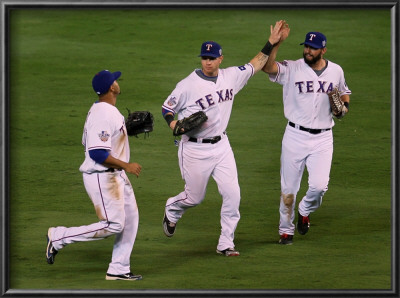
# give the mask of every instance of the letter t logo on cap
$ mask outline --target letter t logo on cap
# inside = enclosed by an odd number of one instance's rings
[[[317,36],[314,34],[310,34],[310,36],[309,40],[312,41],[314,38],[315,37]]]

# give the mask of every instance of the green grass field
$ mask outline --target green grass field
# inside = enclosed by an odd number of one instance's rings
[[[392,287],[392,258],[391,151],[392,145],[391,116],[390,11],[385,9],[187,9],[91,9],[17,9],[10,13],[10,181],[9,198],[10,288],[17,291],[82,290],[121,290],[147,293],[151,290],[171,291],[176,290],[262,290],[266,293],[287,290],[292,294],[310,290],[360,291],[390,291]],[[215,183],[211,178],[205,201],[184,215],[173,238],[164,237],[161,224],[166,199],[183,190],[172,133],[161,116],[161,105],[178,82],[200,65],[198,54],[202,41],[217,40],[224,49],[223,67],[245,64],[259,52],[269,35],[269,26],[284,18],[291,26],[290,36],[280,48],[278,59],[300,59],[305,33],[316,30],[326,34],[328,42],[326,58],[341,65],[352,93],[350,113],[334,126],[334,156],[329,189],[319,210],[313,214],[310,232],[304,236],[296,234],[292,246],[277,245],[278,234],[280,183],[279,173],[281,140],[286,124],[283,111],[281,86],[270,82],[264,73],[257,74],[237,96],[228,131],[237,162],[242,195],[241,218],[236,233],[235,243],[242,255],[237,258],[226,258],[215,254],[220,229],[219,216],[221,201]],[[140,282],[111,282],[104,279],[110,259],[114,237],[99,241],[80,243],[68,246],[58,254],[54,265],[47,265],[45,257],[47,227],[86,225],[97,221],[93,207],[87,195],[78,169],[84,158],[81,136],[86,114],[96,96],[91,87],[92,76],[101,69],[122,70],[120,84],[122,92],[116,105],[124,115],[127,110],[150,110],[155,117],[155,129],[149,138],[131,138],[131,159],[144,166],[140,178],[131,176],[139,207],[140,225],[131,259],[132,271],[144,275]],[[307,172],[297,197],[299,201],[307,189]]]

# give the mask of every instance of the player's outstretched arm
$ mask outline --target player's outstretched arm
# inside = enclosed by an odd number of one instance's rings
[[[276,63],[276,56],[280,45],[280,41],[272,50],[268,60],[262,69],[265,73],[272,75],[276,75],[278,72],[278,67]]]
[[[277,74],[278,71],[278,67],[275,62],[276,61],[276,57],[279,47],[282,43],[289,35],[290,31],[290,26],[286,23],[284,23],[281,29],[279,42],[275,45],[271,51],[269,58],[262,70],[267,73],[273,75]]]
[[[281,21],[277,21],[274,27],[271,24],[270,28],[271,32],[267,43],[264,47],[250,62],[253,66],[254,68],[254,72],[256,73],[262,69],[268,60],[268,58],[275,44],[279,42],[281,38],[281,28],[287,23],[283,20],[279,20]]]

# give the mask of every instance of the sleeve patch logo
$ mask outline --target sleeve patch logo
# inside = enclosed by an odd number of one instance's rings
[[[110,136],[111,135],[106,132],[108,131],[103,131],[99,134],[98,135],[101,141],[106,142],[107,142]]]
[[[167,104],[170,106],[176,105],[176,97],[172,96],[173,97],[170,97]]]

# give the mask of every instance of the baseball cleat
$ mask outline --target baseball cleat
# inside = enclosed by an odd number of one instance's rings
[[[280,238],[278,243],[284,245],[291,245],[293,242],[293,235],[283,234],[280,237]]]
[[[142,276],[140,275],[135,275],[130,272],[126,274],[116,275],[107,273],[105,279],[108,280],[127,280],[131,281],[136,280],[141,280],[142,278]]]
[[[219,254],[221,254],[227,256],[238,256],[240,255],[239,251],[235,250],[233,249],[235,248],[230,248],[223,250],[218,250],[217,248],[216,252]]]
[[[298,213],[298,216],[297,229],[299,233],[299,234],[304,235],[308,232],[310,225],[310,220],[309,216],[303,216]]]
[[[172,237],[174,234],[176,226],[176,223],[173,223],[169,221],[165,213],[164,214],[163,225],[163,229],[166,236],[168,237]]]
[[[50,228],[48,229],[47,240],[47,244],[46,255],[47,263],[49,264],[53,264],[55,259],[55,257],[58,252],[53,246],[52,244],[51,235],[51,230],[54,228]]]

